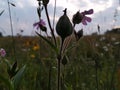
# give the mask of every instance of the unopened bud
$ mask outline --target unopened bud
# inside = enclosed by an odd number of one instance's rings
[[[63,39],[64,39],[68,36],[72,34],[73,30],[72,25],[67,15],[66,14],[66,8],[64,11],[64,15],[60,17],[60,18],[57,23],[56,27],[56,31],[59,36]]]

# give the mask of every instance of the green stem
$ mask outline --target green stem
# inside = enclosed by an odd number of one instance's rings
[[[60,74],[61,68],[61,64],[60,64],[62,57],[62,49],[64,41],[63,37],[62,39],[60,49],[60,54],[58,56],[58,88],[57,86],[58,90],[60,90],[60,85],[61,87],[60,82],[60,76],[61,72]]]
[[[54,30],[53,30],[51,25],[49,16],[47,8],[47,5],[43,7],[45,7],[45,10],[48,22],[49,28],[50,26],[51,33],[53,37],[55,45],[57,46],[56,39],[54,34]]]
[[[111,76],[110,89],[113,90],[114,86],[113,87],[114,83],[114,77],[117,66],[117,60],[115,60],[115,65],[114,63],[113,71]]]
[[[58,59],[58,88],[57,86],[58,90],[60,90],[60,59]]]
[[[8,4],[9,15],[10,21],[11,30],[12,36],[12,41],[13,51],[15,59],[16,61],[15,49],[15,41],[13,31],[12,19],[11,15],[11,11],[9,3],[9,0],[7,0]]]
[[[48,90],[51,90],[51,64],[49,67],[49,77],[48,86]]]
[[[95,59],[95,68],[96,80],[96,90],[99,90],[98,85],[99,85],[98,82],[98,70],[97,61]]]

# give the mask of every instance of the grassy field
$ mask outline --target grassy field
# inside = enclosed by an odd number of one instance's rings
[[[76,47],[72,48],[68,53],[67,51],[67,55],[69,59],[66,65],[62,65],[61,70],[61,86],[62,90],[120,90],[120,35],[118,34],[111,34],[107,35],[103,35],[85,36],[80,39],[76,44],[74,39],[69,46],[76,45]],[[20,67],[26,64],[27,66],[25,73],[20,84],[18,88],[18,90],[56,90],[57,86],[57,60],[54,51],[50,48],[48,44],[38,37],[15,37],[14,44],[12,42],[12,38],[10,37],[1,37],[0,40],[0,48],[4,48],[7,52],[6,57],[12,64],[16,59],[18,62],[18,67]],[[0,64],[0,73],[7,76],[6,72],[6,67],[4,64]],[[0,80],[0,90],[8,90],[4,84]],[[14,45],[15,47],[15,54],[14,51]]]

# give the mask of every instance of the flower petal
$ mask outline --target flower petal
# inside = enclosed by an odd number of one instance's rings
[[[40,28],[38,24],[36,27],[37,30]]]
[[[86,16],[84,17],[86,21],[91,22],[93,20],[89,17]]]
[[[35,27],[40,23],[37,22],[33,24],[33,27]]]
[[[82,24],[85,25],[87,25],[86,19],[84,17],[82,20]]]
[[[42,20],[44,19],[40,19],[39,25],[40,24],[44,26],[47,24]]]
[[[6,55],[6,51],[2,48],[0,50],[0,56],[4,57]]]
[[[83,14],[85,16],[86,15],[93,14],[94,10],[93,12],[93,9],[91,9],[87,11],[86,10],[83,12],[80,13]]]
[[[87,11],[84,11],[85,15],[89,14],[93,14],[94,10],[93,12],[93,9],[91,9]]]

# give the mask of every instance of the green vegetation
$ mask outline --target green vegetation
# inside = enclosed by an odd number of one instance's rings
[[[119,34],[110,34],[106,35],[102,35],[96,36],[98,35],[90,36],[85,36],[78,41],[77,44],[73,42],[76,41],[73,39],[71,44],[70,44],[68,48],[72,47],[72,46],[76,45],[75,47],[71,48],[69,52],[67,52],[67,55],[68,59],[64,62],[68,64],[66,64],[61,66],[61,90],[120,90],[120,69],[119,65],[120,61],[120,38]],[[15,60],[15,56],[16,56],[18,63],[18,67],[21,67],[26,64],[26,69],[24,75],[20,84],[17,90],[56,90],[57,86],[57,60],[55,55],[54,52],[49,45],[38,37],[16,37],[15,40],[15,55],[13,49],[12,42],[12,38],[10,37],[1,37],[0,40],[0,47],[5,49],[7,53],[6,57],[12,64]],[[0,63],[0,73],[5,76],[7,77],[6,70],[7,66],[4,66],[6,65]],[[8,90],[3,82],[0,81],[0,90]]]

